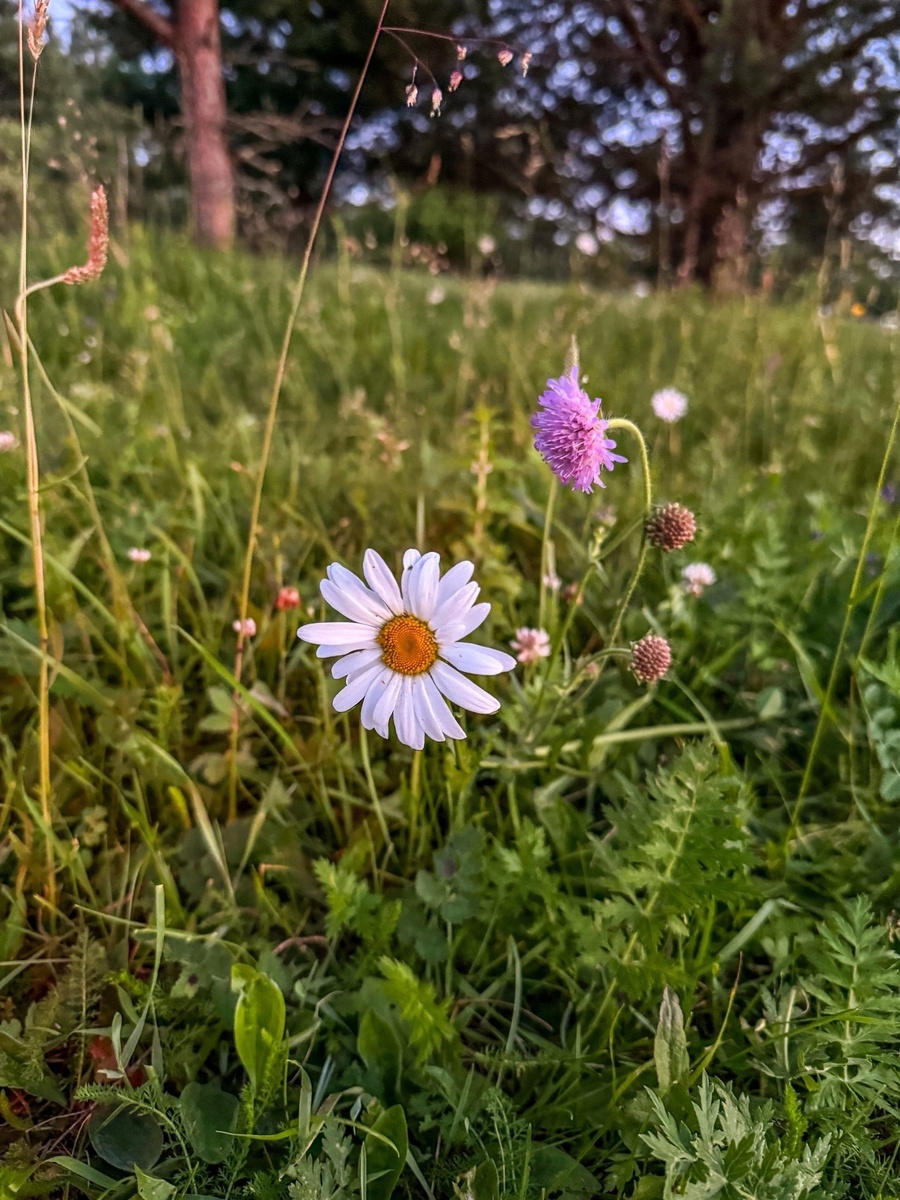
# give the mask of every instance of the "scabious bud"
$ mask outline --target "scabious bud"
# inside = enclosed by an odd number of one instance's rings
[[[664,676],[672,663],[672,653],[666,638],[649,633],[632,645],[631,658],[631,668],[638,682],[651,683],[656,682]]]
[[[62,282],[69,284],[78,284],[95,280],[101,275],[106,264],[108,254],[109,234],[107,196],[103,186],[99,185],[94,191],[91,198],[91,227],[88,258],[84,265],[70,268],[62,275]]]
[[[499,51],[497,57],[501,65],[505,67],[512,61],[514,56],[511,50],[504,48]]]
[[[682,548],[694,539],[696,532],[696,521],[692,511],[677,503],[670,503],[657,511],[647,522],[646,531],[648,539],[652,545],[666,552],[671,552]]]
[[[463,75],[461,71],[457,69],[452,72],[449,79],[449,92],[455,92],[458,88],[463,79]]]

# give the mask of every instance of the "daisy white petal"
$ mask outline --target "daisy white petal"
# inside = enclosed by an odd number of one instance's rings
[[[432,616],[431,622],[436,631],[440,634],[442,624],[459,621],[473,605],[480,591],[479,585],[473,582],[462,587],[438,605]]]
[[[461,670],[474,674],[493,675],[515,668],[515,661],[509,654],[489,648],[466,643],[456,643],[442,649],[441,654],[442,658]]]
[[[319,622],[302,625],[298,630],[297,635],[301,640],[315,644],[326,644],[340,646],[362,641],[371,641],[373,637],[372,626],[349,622]]]
[[[422,749],[424,745],[424,730],[418,718],[413,693],[413,678],[408,676],[401,679],[399,694],[394,712],[394,723],[396,732],[400,742],[414,749]]]
[[[463,561],[450,568],[440,581],[438,592],[438,606],[442,605],[450,596],[468,583],[474,572],[474,563],[467,561]]]
[[[373,719],[376,729],[380,726],[386,728],[389,721],[394,712],[400,693],[403,676],[392,671],[389,675],[387,682],[381,689],[381,694],[378,699],[373,714]],[[381,682],[381,677],[377,681],[380,688]]]
[[[368,668],[368,669],[358,672],[334,698],[332,703],[336,712],[344,712],[355,706],[366,696],[371,685],[379,673],[379,663]]]
[[[436,741],[445,741],[445,735],[440,718],[432,706],[430,696],[426,686],[429,681],[427,674],[416,677],[411,677],[413,700],[418,718],[426,736]]]
[[[440,570],[440,558],[436,553],[432,552],[422,556],[411,570],[408,587],[411,610],[422,621],[430,621],[434,611],[437,598]]]
[[[340,656],[361,651],[377,648],[370,630],[368,638],[340,645],[326,643],[318,646],[316,653],[316,657],[321,659]]]
[[[411,569],[418,561],[421,557],[421,553],[416,548],[411,548],[404,552],[403,559],[403,565],[404,569]]]
[[[329,605],[351,620],[378,626],[390,616],[390,611],[377,596],[351,574],[346,572],[349,578],[332,576],[320,582],[320,592]]]
[[[462,623],[463,631],[460,636],[464,637],[471,633],[482,624],[489,614],[491,607],[490,603],[484,602],[473,606],[464,618]]]
[[[332,677],[336,679],[350,676],[381,660],[381,650],[376,646],[375,648],[356,651],[346,654],[332,666]]]
[[[390,669],[385,667],[374,679],[363,701],[360,717],[361,723],[365,729],[372,729],[376,727],[374,718],[375,708],[392,675]]]
[[[366,580],[370,587],[380,598],[385,605],[395,614],[403,613],[403,602],[399,587],[383,558],[375,550],[369,549],[365,553],[363,563],[363,569]]]
[[[481,714],[490,714],[497,711],[500,705],[498,701],[451,666],[439,660],[432,669],[431,675],[439,691],[448,699],[466,709]]]
[[[430,709],[437,719],[446,736],[459,740],[466,739],[466,733],[452,713],[443,697],[431,677],[426,675],[421,678],[422,690],[427,699]]]

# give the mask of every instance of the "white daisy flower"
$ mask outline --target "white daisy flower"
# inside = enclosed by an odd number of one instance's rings
[[[340,657],[331,669],[334,678],[346,678],[346,684],[332,702],[336,711],[343,713],[362,701],[361,724],[387,738],[390,718],[401,743],[421,750],[426,736],[438,741],[466,738],[445,700],[475,713],[488,714],[499,709],[499,702],[460,672],[492,675],[515,668],[515,660],[507,653],[461,641],[486,619],[491,605],[475,602],[481,588],[470,580],[475,566],[464,560],[440,576],[440,555],[409,549],[404,555],[400,586],[380,555],[370,548],[364,555],[363,568],[366,584],[339,563],[328,567],[320,588],[324,600],[350,621],[313,623],[299,627],[298,638],[317,645],[317,657]]]

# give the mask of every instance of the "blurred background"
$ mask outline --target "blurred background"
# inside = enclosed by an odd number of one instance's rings
[[[884,0],[394,0],[366,83],[331,205],[330,242],[376,265],[394,255],[435,275],[447,270],[592,281],[602,286],[673,287],[694,282],[724,293],[816,287],[821,301],[861,305],[874,316],[897,308],[900,260],[900,4]],[[296,253],[302,243],[381,7],[375,0],[187,0],[171,6],[156,0],[50,0],[51,23],[36,102],[33,167],[36,219],[71,232],[82,231],[88,186],[97,179],[108,183],[118,232],[130,221],[193,231],[198,240],[221,248],[236,238],[254,250]],[[0,31],[0,216],[10,227],[17,206],[19,137],[15,0],[1,0]]]

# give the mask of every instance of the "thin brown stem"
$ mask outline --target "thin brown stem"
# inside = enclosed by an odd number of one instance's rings
[[[237,638],[234,673],[236,680],[240,682],[244,663],[245,635],[244,631],[248,612],[252,571],[259,530],[259,521],[265,477],[272,447],[280,398],[293,334],[305,290],[311,259],[335,176],[368,71],[384,26],[385,19],[391,0],[383,0],[379,18],[338,139],[315,213],[292,297],[291,308],[283,339],[267,413],[260,464],[257,472],[243,572],[239,611],[240,623]],[[237,770],[237,751],[240,715],[237,695],[232,711],[229,776],[229,818],[236,816]]]
[[[26,291],[27,287],[28,211],[31,121],[37,64],[35,62],[31,92],[32,104],[26,109],[25,86],[25,33],[23,0],[19,0],[18,60],[22,170],[22,199],[19,274],[19,292],[22,298],[16,312],[20,350],[29,518],[35,586],[36,613],[40,653],[38,694],[39,726],[39,799],[46,846],[47,872],[47,894],[51,905],[55,905],[55,891],[52,837],[49,698],[49,634],[46,601],[40,498],[40,470],[29,374]]]

